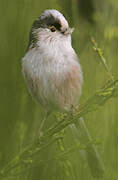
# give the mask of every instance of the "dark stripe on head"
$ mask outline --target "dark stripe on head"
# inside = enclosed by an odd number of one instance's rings
[[[35,20],[32,26],[33,29],[37,29],[42,27],[43,28],[48,28],[48,27],[53,25],[54,27],[55,25],[56,29],[61,30],[61,23],[59,19],[54,17],[51,13],[50,15],[49,15],[45,17],[40,17]]]
[[[53,25],[54,27],[55,25],[56,29],[60,30],[61,26],[61,23],[59,19],[54,17],[51,13],[50,15],[46,16],[48,17],[42,18],[42,23],[43,25],[48,27]]]

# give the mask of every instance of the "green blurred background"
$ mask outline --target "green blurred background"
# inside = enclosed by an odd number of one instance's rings
[[[118,73],[118,4],[117,0],[68,0],[0,0],[0,16],[1,20],[0,25],[0,40],[1,44],[0,49],[0,169],[15,156],[37,136],[40,123],[44,115],[43,109],[37,105],[34,102],[29,94],[21,72],[21,59],[25,54],[28,42],[29,32],[33,21],[46,9],[56,9],[60,11],[65,15],[71,26],[76,27],[72,37],[73,41],[73,45],[80,59],[80,62],[82,66],[84,78],[83,93],[82,92],[81,102],[84,102],[88,97],[92,96],[97,89],[108,79],[107,75],[104,70],[104,68],[101,64],[97,55],[93,49],[93,46],[89,38],[93,36],[96,40],[103,51],[110,69],[114,76],[117,77]],[[101,143],[98,148],[105,165],[105,174],[103,179],[108,180],[118,180],[118,127],[117,129],[118,123],[118,100],[114,98],[96,112],[90,113],[85,117],[87,125],[94,139],[98,139]],[[91,176],[89,168],[86,163],[82,160],[78,151],[77,151],[70,154],[68,161],[65,165],[62,161],[43,164],[36,168],[34,168],[28,172],[15,178],[15,180],[81,180],[91,180],[95,179]],[[60,151],[57,143],[57,145],[43,153],[41,157],[52,157],[54,153]],[[65,134],[66,138],[64,142],[65,146],[70,146],[73,140],[72,135],[68,128]],[[53,121],[51,118],[47,122],[45,129],[49,127]]]

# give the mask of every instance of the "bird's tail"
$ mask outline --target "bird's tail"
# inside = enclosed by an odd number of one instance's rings
[[[88,142],[87,148],[84,151],[83,149],[85,156],[86,160],[87,159],[89,167],[90,167],[91,173],[93,177],[103,177],[104,171],[104,164],[95,144],[92,143],[92,138],[87,128],[83,118],[81,118],[74,124],[70,125],[71,127],[72,132],[75,138],[78,139],[79,142],[83,144],[87,144]],[[89,141],[91,143],[88,143]]]

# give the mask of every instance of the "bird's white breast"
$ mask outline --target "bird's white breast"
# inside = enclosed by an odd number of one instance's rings
[[[31,93],[35,98],[37,100],[44,106],[52,109],[53,108],[59,110],[69,110],[71,106],[73,106],[77,105],[81,93],[82,77],[81,68],[77,60],[76,54],[69,43],[61,43],[57,46],[53,43],[49,46],[48,42],[46,43],[48,44],[44,43],[39,44],[39,48],[34,48],[28,51],[25,56],[22,60],[22,67],[24,75]]]

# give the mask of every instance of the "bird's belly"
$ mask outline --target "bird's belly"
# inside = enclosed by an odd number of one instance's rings
[[[68,61],[68,63],[64,61],[58,61],[42,62],[38,61],[38,64],[35,60],[31,66],[31,63],[24,63],[23,68],[24,75],[28,85],[30,91],[33,97],[41,104],[46,108],[53,110],[62,111],[68,111],[73,105],[74,107],[78,104],[79,98],[81,94],[82,76],[81,69],[79,63],[73,60],[74,61]]]

